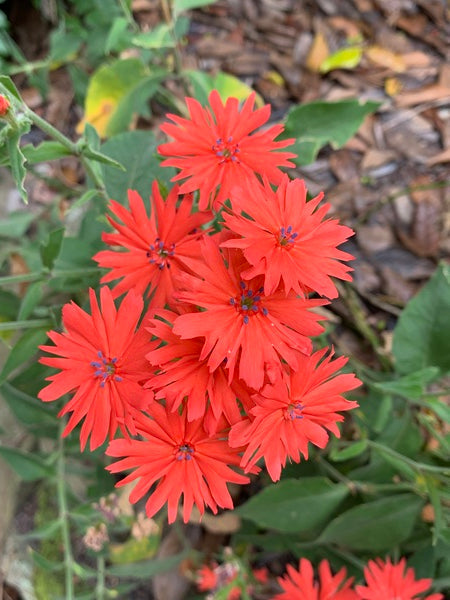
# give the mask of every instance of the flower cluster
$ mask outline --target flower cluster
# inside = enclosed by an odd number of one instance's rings
[[[361,384],[353,374],[339,373],[347,359],[334,357],[332,348],[313,351],[311,338],[324,330],[316,309],[338,295],[333,279],[350,280],[349,254],[337,248],[353,234],[351,229],[328,217],[329,205],[322,202],[322,194],[308,200],[304,181],[290,179],[279,168],[291,166],[293,154],[284,150],[293,140],[274,141],[283,129],[278,125],[254,132],[269,120],[270,106],[254,110],[254,94],[240,107],[233,97],[223,103],[214,90],[205,109],[192,99],[187,99],[190,119],[172,115],[162,129],[174,140],[159,147],[167,165],[180,169],[174,180],[184,180],[164,197],[154,181],[148,205],[135,191],[128,191],[128,207],[112,199],[108,219],[113,231],[102,235],[108,247],[93,257],[100,267],[108,269],[101,288],[100,303],[90,290],[90,314],[71,302],[63,308],[64,333],[49,332],[53,344],[41,348],[54,356],[42,358],[40,362],[60,370],[38,396],[44,401],[53,401],[67,393],[74,394],[59,414],[70,414],[64,436],[83,420],[80,438],[82,450],[90,437],[91,450],[110,440],[106,455],[119,459],[107,468],[113,473],[130,471],[118,486],[137,481],[130,497],[131,503],[147,496],[146,511],[149,518],[167,504],[169,522],[175,521],[182,496],[182,516],[186,523],[195,504],[200,512],[234,507],[227,483],[244,484],[259,470],[258,462],[263,458],[270,477],[277,481],[286,462],[307,459],[309,442],[323,449],[332,433],[339,437],[342,414],[358,405],[342,396]],[[122,296],[119,309],[114,302]]]
[[[299,562],[298,570],[288,564],[286,576],[278,578],[279,584],[283,591],[275,596],[272,600],[420,600],[443,600],[443,594],[437,593],[425,596],[421,595],[428,590],[432,583],[431,579],[416,579],[412,567],[405,570],[406,564],[405,558],[397,564],[392,564],[390,559],[383,561],[382,559],[370,560],[364,570],[365,584],[352,587],[353,578],[346,579],[346,569],[342,568],[336,575],[332,574],[328,560],[323,560],[320,564],[318,570],[318,580],[314,579],[314,570],[309,560],[302,558]]]

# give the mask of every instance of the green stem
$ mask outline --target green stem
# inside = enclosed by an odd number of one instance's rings
[[[133,17],[133,15],[125,0],[118,0],[118,2],[125,17],[130,26],[133,30],[133,31],[138,32],[139,28]]]
[[[418,471],[425,471],[439,474],[444,475],[450,475],[450,468],[440,467],[437,466],[415,461],[403,455],[388,447],[371,440],[369,440],[368,443],[369,447],[376,449],[383,453],[391,455],[392,457],[402,461]]]
[[[84,156],[81,148],[74,143],[52,125],[26,106],[24,107],[24,113],[32,122],[51,138],[57,141],[62,145],[73,155],[79,158],[89,176],[93,181],[100,194],[106,199],[109,199],[104,183],[92,167],[89,159]]]
[[[97,556],[97,572],[96,595],[96,600],[104,600],[105,596],[105,560],[103,556]]]
[[[182,57],[178,41],[175,34],[175,25],[170,0],[161,0],[161,4],[164,16],[164,18],[169,29],[170,35],[174,44],[173,52],[174,58],[175,73],[180,79],[186,95],[189,96],[193,96],[193,93],[188,82],[184,76],[183,71]]]
[[[66,148],[72,154],[79,157],[79,150],[76,144],[74,143],[52,125],[33,111],[27,107],[25,107],[24,112],[27,117],[38,127],[45,133],[50,137],[57,141]]]
[[[73,567],[74,562],[70,537],[69,516],[67,501],[65,479],[65,467],[64,442],[62,432],[66,422],[61,418],[58,445],[57,480],[57,494],[59,510],[59,515],[61,522],[61,528],[64,550],[65,586],[65,596],[66,600],[74,600]]]
[[[5,322],[0,322],[0,331],[8,331],[20,329],[45,328],[51,327],[55,324],[49,319],[32,319],[30,320],[13,321]]]
[[[23,283],[24,282],[31,282],[36,281],[41,279],[45,276],[43,272],[32,272],[30,273],[26,273],[18,275],[15,275],[0,277],[0,286]]]
[[[388,356],[384,353],[379,340],[377,336],[367,321],[367,317],[364,311],[359,297],[351,286],[338,283],[337,286],[343,301],[346,305],[354,320],[354,325],[361,335],[369,342],[377,356],[378,359],[384,370],[391,371],[392,367],[391,361]]]
[[[28,273],[17,275],[0,277],[0,286],[16,284],[41,280],[69,277],[73,277],[92,274],[99,273],[99,267],[88,267],[83,269],[82,268],[74,269],[56,270],[50,273],[43,271]]]

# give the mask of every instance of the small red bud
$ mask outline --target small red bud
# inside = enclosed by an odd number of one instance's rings
[[[2,117],[6,115],[10,107],[10,103],[6,97],[0,94],[0,117]]]

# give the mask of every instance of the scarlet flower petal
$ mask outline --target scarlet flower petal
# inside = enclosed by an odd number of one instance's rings
[[[337,574],[333,576],[327,560],[323,560],[319,566],[319,576],[316,582],[314,578],[314,571],[312,565],[309,560],[302,558],[299,562],[299,566],[298,570],[294,569],[291,565],[287,565],[287,574],[283,577],[278,578],[278,582],[283,590],[283,592],[276,595],[272,600],[358,600],[358,596],[351,588],[353,578],[346,580],[346,569],[342,568]],[[389,600],[386,596],[383,600]],[[379,596],[377,600],[381,600]]]
[[[331,356],[325,356],[326,348],[309,356],[299,355],[298,371],[290,371],[252,396],[255,406],[250,409],[250,418],[234,425],[229,433],[229,444],[234,447],[246,446],[241,465],[246,469],[252,468],[260,458],[264,457],[268,473],[274,481],[278,480],[288,457],[295,462],[299,462],[301,455],[308,458],[308,447],[309,441],[322,449],[328,443],[328,431],[339,434],[335,423],[344,420],[339,412],[355,408],[358,403],[345,400],[341,394],[359,386],[361,382],[352,374],[340,374],[333,377],[334,373],[345,363],[345,359],[337,359],[331,363]]]
[[[227,228],[242,237],[228,240],[222,243],[222,247],[241,248],[251,267],[243,275],[244,280],[260,275],[264,275],[264,289],[266,296],[274,293],[282,280],[286,293],[292,290],[301,295],[313,290],[322,296],[333,298],[337,296],[337,291],[331,277],[349,281],[351,268],[342,263],[354,257],[336,248],[354,234],[350,228],[339,224],[336,219],[323,219],[330,205],[318,206],[323,194],[307,202],[306,197],[306,188],[303,180],[289,181],[288,176],[284,176],[277,190],[274,192],[266,179],[265,185],[243,183],[233,189],[232,200],[233,213],[224,213],[224,222]]]
[[[84,419],[80,436],[80,445],[83,450],[89,437],[91,451],[101,445],[107,437],[112,438],[119,428],[124,436],[136,433],[134,421],[153,400],[153,392],[145,390],[141,384],[148,376],[148,366],[144,354],[153,347],[149,342],[150,335],[142,328],[135,330],[143,308],[143,299],[131,290],[123,300],[120,308],[116,311],[111,291],[106,286],[100,290],[100,306],[97,301],[94,291],[90,290],[91,316],[73,303],[64,305],[62,321],[67,331],[61,334],[53,331],[47,333],[56,346],[41,346],[42,350],[60,357],[42,357],[39,362],[61,370],[47,378],[51,383],[39,392],[38,397],[45,402],[53,401],[70,392],[75,392],[58,416],[72,413],[62,435],[67,435]]]
[[[375,560],[370,560],[364,571],[366,586],[359,585],[355,587],[359,599],[364,600],[380,600],[381,598],[401,600],[419,600],[419,598],[426,600],[443,600],[444,596],[439,593],[432,594],[428,596],[422,596],[430,587],[432,583],[432,579],[415,579],[415,574],[413,568],[406,568],[406,561],[403,557],[398,564],[393,564],[389,558],[385,561],[379,558]]]
[[[226,487],[227,482],[242,484],[248,483],[250,479],[229,468],[238,466],[240,459],[237,451],[230,448],[222,431],[210,437],[203,427],[202,419],[188,421],[185,413],[181,415],[177,412],[170,412],[158,403],[154,403],[151,408],[151,418],[142,415],[139,421],[138,431],[143,439],[137,440],[113,440],[105,453],[110,456],[123,458],[106,468],[111,472],[116,473],[123,470],[136,469],[118,484],[119,486],[138,479],[138,482],[130,497],[130,502],[135,502],[148,492],[153,484],[158,483],[146,502],[146,513],[151,518],[167,501],[169,524],[176,519],[179,501],[183,494],[183,520],[187,523],[194,503],[202,515],[207,505],[215,514],[218,507],[233,508],[232,499]]]
[[[198,241],[205,233],[198,227],[211,220],[212,214],[208,212],[198,212],[191,214],[193,201],[192,197],[184,198],[178,209],[179,187],[174,187],[164,202],[160,193],[157,182],[153,182],[150,204],[150,216],[148,216],[142,199],[136,191],[128,190],[129,210],[112,200],[109,207],[116,219],[107,217],[116,233],[103,233],[102,240],[109,245],[124,248],[124,253],[113,250],[104,250],[97,253],[93,258],[102,267],[112,270],[101,279],[102,283],[119,280],[113,289],[113,296],[117,297],[131,289],[142,295],[146,293],[152,295],[151,306],[158,308],[173,303],[174,279],[179,273],[193,269],[201,258],[199,251]]]
[[[253,184],[257,183],[256,173],[267,178],[271,183],[279,183],[282,173],[279,168],[296,166],[288,159],[295,157],[294,153],[277,151],[293,143],[293,139],[274,141],[284,127],[280,125],[273,126],[263,132],[252,133],[268,121],[271,107],[267,105],[254,111],[255,93],[249,96],[239,111],[238,99],[230,98],[223,104],[217,91],[213,90],[209,97],[210,108],[203,108],[194,98],[186,98],[190,118],[186,119],[170,114],[166,115],[173,123],[165,123],[160,128],[175,141],[160,145],[158,151],[161,155],[169,157],[161,165],[179,168],[181,172],[172,179],[176,181],[186,179],[180,189],[182,193],[200,190],[199,209],[203,210],[211,204],[216,208],[229,197],[233,186],[243,181]]]

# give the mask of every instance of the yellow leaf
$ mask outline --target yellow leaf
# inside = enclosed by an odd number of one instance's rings
[[[306,65],[308,69],[314,72],[319,72],[322,64],[326,59],[329,55],[329,48],[325,36],[321,32],[317,32],[313,41],[306,60]]]
[[[400,81],[395,77],[390,77],[385,80],[385,84],[384,86],[386,94],[390,96],[394,96],[398,94],[401,90],[402,89],[402,85]]]
[[[374,45],[366,49],[365,54],[371,61],[378,65],[389,69],[395,72],[400,73],[406,71],[406,65],[401,55],[393,52],[386,48]]]
[[[85,103],[85,116],[77,126],[77,133],[82,133],[86,123],[92,124],[101,138],[126,130],[132,118],[133,108],[133,91],[149,76],[142,62],[138,58],[118,59],[110,64],[102,65],[92,76],[88,88]]]
[[[319,69],[321,73],[326,73],[335,69],[353,69],[359,65],[362,55],[362,49],[359,46],[343,48],[328,56],[322,63]]]

